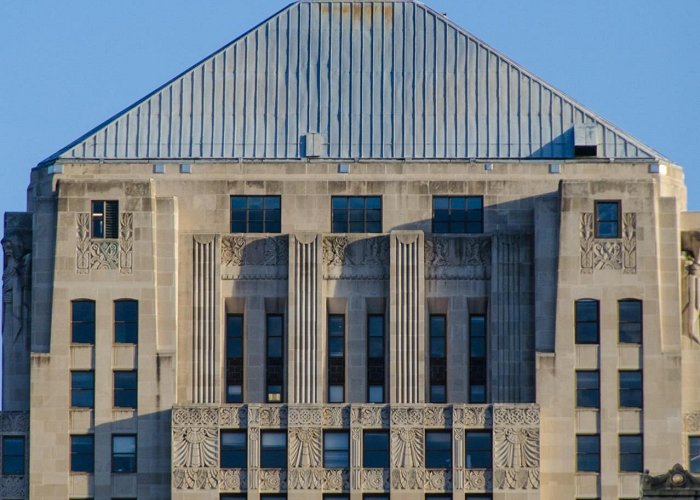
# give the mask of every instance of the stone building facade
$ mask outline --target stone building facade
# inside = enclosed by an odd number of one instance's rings
[[[682,169],[556,90],[421,3],[395,0],[302,0],[287,8],[32,169],[27,212],[5,214],[3,293],[3,395],[0,497],[12,499],[136,498],[293,500],[352,499],[638,499],[643,470],[661,473],[677,462],[692,470],[700,447],[700,395],[694,389],[700,338],[697,268],[700,216],[687,211]]]

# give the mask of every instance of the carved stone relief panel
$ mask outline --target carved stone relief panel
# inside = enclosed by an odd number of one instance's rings
[[[287,426],[288,420],[288,410],[286,406],[268,405],[263,406],[257,405],[248,405],[248,420],[249,424],[261,427],[278,428]]]
[[[76,218],[76,273],[81,274],[87,274],[92,270],[119,270],[124,274],[131,274],[133,270],[133,213],[125,212],[120,214],[119,223],[118,239],[92,239],[90,233],[90,213],[77,213]]]
[[[432,469],[427,469],[424,474],[425,479],[424,482],[424,489],[433,492],[446,492],[452,490],[452,470]]]
[[[322,432],[320,428],[291,428],[289,431],[289,459],[290,467],[297,468],[321,467],[322,455]]]
[[[479,280],[488,279],[491,273],[491,238],[483,236],[465,236],[425,235],[425,275],[427,279],[470,279]]]
[[[172,454],[173,486],[178,489],[213,489],[218,488],[219,476],[219,434],[218,430],[219,418],[219,409],[214,407],[173,408],[172,419]]]
[[[468,428],[475,428],[479,429],[490,428],[492,424],[492,414],[491,407],[487,405],[454,405],[453,410],[453,421],[455,426],[459,425]]]
[[[248,486],[247,483],[247,471],[244,469],[221,469],[219,473],[219,490],[227,492],[236,492],[247,491]]]
[[[279,469],[259,469],[259,489],[264,492],[278,492],[287,490],[287,471]]]
[[[358,426],[368,428],[377,428],[388,427],[390,419],[390,411],[388,406],[379,406],[375,405],[361,406],[353,406],[351,409],[351,422],[353,426]]]
[[[580,261],[581,273],[590,274],[597,270],[620,270],[625,274],[637,274],[637,220],[636,213],[622,213],[622,225],[621,238],[595,238],[594,213],[582,213],[580,223]]]
[[[222,279],[286,279],[288,271],[289,240],[287,236],[282,235],[278,236],[260,237],[236,234],[221,236],[221,257]]]
[[[323,237],[323,269],[324,279],[388,279],[389,240],[388,236],[377,236],[369,237],[350,235],[329,235]]]
[[[686,432],[696,432],[700,431],[700,412],[693,413],[689,413],[685,414],[683,419],[684,421],[684,427]]]
[[[227,406],[229,405],[219,408],[219,426],[227,428],[243,428],[247,427],[248,419],[248,412],[246,406]]]
[[[492,487],[492,471],[480,469],[464,469],[464,489],[469,492],[477,492],[490,491]]]
[[[0,498],[27,498],[28,489],[26,476],[0,476]]]
[[[387,491],[391,488],[390,475],[389,470],[385,469],[361,469],[361,475],[360,486],[363,491],[376,491],[380,492]]]
[[[493,475],[494,489],[538,489],[540,484],[539,468],[540,464],[540,426],[539,408],[533,405],[512,407],[504,406],[495,406],[493,412],[494,427],[493,462]]]
[[[424,440],[422,428],[402,428],[398,429],[392,429],[391,434],[391,455],[393,468],[414,468],[423,467],[424,459]]]

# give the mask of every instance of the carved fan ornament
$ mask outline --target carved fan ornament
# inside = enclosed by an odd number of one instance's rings
[[[622,225],[621,238],[595,238],[594,223],[594,213],[582,213],[580,223],[580,261],[581,273],[590,274],[597,270],[622,270],[624,274],[637,274],[637,222],[636,213],[624,213],[622,217]]]

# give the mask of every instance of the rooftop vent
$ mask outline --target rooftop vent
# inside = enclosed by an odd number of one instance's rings
[[[592,124],[579,124],[574,126],[574,157],[596,157],[598,152],[598,146],[599,142],[598,135],[598,128],[597,124]]]
[[[323,141],[323,135],[316,133],[308,133],[303,135],[301,139],[302,152],[302,156],[309,158],[317,158],[322,155]]]

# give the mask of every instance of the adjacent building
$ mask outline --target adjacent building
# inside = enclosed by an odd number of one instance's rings
[[[700,303],[698,273],[700,215],[688,212],[682,168],[546,83],[423,4],[408,0],[299,0],[33,168],[26,212],[5,214],[3,293],[3,411],[0,417],[2,498],[63,499],[443,500],[638,499],[644,469],[660,475],[677,463],[697,472],[700,452]]]

